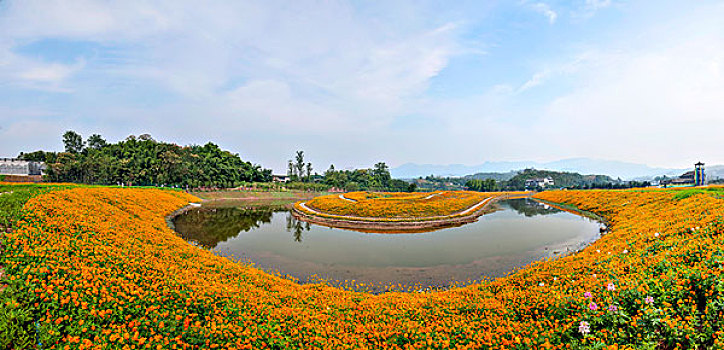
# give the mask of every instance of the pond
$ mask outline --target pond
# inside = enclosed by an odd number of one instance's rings
[[[516,199],[497,202],[499,210],[482,216],[475,222],[462,226],[421,233],[389,234],[367,233],[315,225],[296,220],[288,210],[268,207],[249,209],[235,207],[195,208],[174,218],[175,229],[184,239],[221,255],[252,262],[263,270],[293,277],[301,282],[328,280],[335,284],[374,292],[387,290],[390,285],[398,289],[444,288],[455,282],[462,284],[503,276],[534,261],[566,254],[581,248],[599,238],[600,222],[560,210],[530,199]]]

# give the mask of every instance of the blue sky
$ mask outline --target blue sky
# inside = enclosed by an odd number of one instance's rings
[[[454,2],[234,1],[187,1],[0,0],[0,156],[13,156],[22,151],[62,149],[61,134],[70,128],[86,136],[96,132],[113,141],[148,132],[157,139],[184,144],[214,142],[252,161],[282,172],[296,149],[303,149],[319,172],[334,163],[337,168],[366,167],[382,160],[393,166],[408,162],[445,164],[511,160],[548,161],[571,157],[587,157],[635,162],[664,167],[686,167],[700,159],[709,164],[724,163],[721,134],[724,124],[724,2],[582,0],[578,1],[458,1]]]

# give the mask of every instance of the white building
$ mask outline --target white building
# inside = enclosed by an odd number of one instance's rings
[[[272,175],[272,181],[275,182],[282,183],[286,183],[290,181],[291,180],[289,176],[285,175]]]
[[[23,176],[34,175],[42,175],[43,170],[45,170],[45,164],[41,162],[27,161],[14,158],[0,158],[0,175],[19,175]]]
[[[555,185],[554,181],[551,177],[547,177],[545,178],[535,178],[526,180],[525,185],[526,188],[544,188]]]

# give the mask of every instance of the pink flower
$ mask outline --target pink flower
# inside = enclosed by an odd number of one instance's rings
[[[609,305],[608,310],[608,311],[612,312],[616,312],[618,309],[616,305]]]
[[[607,290],[610,291],[615,291],[616,289],[615,285],[613,284],[615,283],[609,283],[607,286]]]
[[[644,300],[646,304],[653,304],[654,300],[654,298],[650,296],[647,296]]]
[[[586,298],[587,299],[592,298],[592,293],[590,292],[585,292],[584,294],[584,298]]]
[[[597,310],[598,308],[597,304],[595,302],[591,302],[589,305],[589,309],[593,311]]]

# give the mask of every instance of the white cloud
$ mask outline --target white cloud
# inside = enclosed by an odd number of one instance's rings
[[[611,154],[619,155],[619,159],[639,161],[644,158],[651,163],[665,166],[678,161],[679,167],[699,158],[720,162],[724,160],[718,151],[721,147],[719,131],[724,129],[724,73],[721,68],[724,64],[724,27],[702,23],[708,31],[695,30],[702,35],[694,36],[686,29],[679,33],[667,32],[656,33],[668,39],[668,45],[659,45],[661,38],[643,37],[638,48],[630,50],[602,52],[592,57],[580,67],[577,79],[578,83],[574,90],[555,99],[550,103],[540,121],[540,130],[553,138],[562,140],[574,149],[585,149],[589,156],[605,157]],[[679,32],[683,27],[676,27]]]
[[[68,65],[56,63],[47,64],[35,62],[30,64],[28,68],[18,73],[17,76],[21,79],[32,82],[43,83],[54,85],[60,84],[74,73],[82,68],[84,62],[79,62],[73,65]]]
[[[572,11],[571,14],[573,18],[586,19],[593,17],[599,11],[611,7],[615,3],[611,0],[586,0],[585,3],[580,6]]]
[[[546,69],[540,72],[537,72],[518,89],[518,92],[522,92],[542,84],[544,80],[551,76],[551,71]]]
[[[11,118],[13,117],[35,115],[35,111],[14,111],[5,109],[0,112],[9,119],[0,118],[1,125],[0,130],[0,157],[15,157],[21,152],[34,151],[40,149],[56,149],[60,141],[60,136],[64,130],[58,123],[50,121],[32,120],[24,120],[21,118]],[[26,140],[32,140],[35,142],[31,145],[27,145]]]
[[[612,0],[586,0],[586,7],[590,10],[595,11],[608,7],[612,4]]]
[[[4,58],[0,63],[0,78],[15,87],[28,89],[67,93],[72,91],[66,83],[73,75],[84,68],[85,62],[81,60],[72,64],[52,63],[45,62],[32,58],[25,57],[15,54],[8,49],[0,47],[0,56]]]
[[[556,22],[558,15],[548,4],[540,2],[536,3],[534,3],[530,5],[531,8],[537,12],[545,16],[548,20],[550,24],[554,24]]]
[[[597,54],[595,51],[586,51],[573,58],[573,59],[567,62],[550,67],[546,67],[535,73],[517,89],[518,93],[524,92],[531,89],[539,86],[543,84],[547,81],[555,77],[567,76],[577,73],[584,66],[592,63]]]
[[[334,119],[346,114],[346,119],[363,118],[372,121],[391,118],[408,97],[424,92],[430,79],[438,74],[448,63],[449,58],[461,53],[457,43],[457,25],[445,22],[432,26],[413,23],[409,25],[381,21],[377,18],[361,16],[352,6],[344,3],[315,4],[312,11],[309,4],[280,2],[248,3],[210,2],[201,7],[194,1],[160,1],[152,3],[129,1],[111,3],[90,0],[48,1],[10,2],[7,10],[0,18],[0,29],[9,41],[29,42],[41,38],[51,37],[93,42],[133,49],[120,51],[109,66],[95,67],[91,59],[86,66],[67,66],[55,63],[19,68],[18,60],[8,65],[6,71],[20,72],[14,78],[60,84],[82,68],[94,69],[107,80],[132,77],[137,80],[153,81],[193,101],[207,103],[223,101],[226,93],[241,86],[237,81],[278,81],[295,88],[288,90],[290,96],[269,105],[277,107],[292,100],[312,102],[297,104],[299,115],[316,114]],[[327,120],[324,124],[334,124],[334,120]]]
[[[724,50],[723,10],[720,5],[680,18],[657,18],[660,27],[639,23],[649,5],[630,9],[619,23],[603,25],[582,36],[561,34],[571,23],[560,19],[581,9],[588,14],[622,4],[604,0],[579,2],[571,7],[552,2],[523,1],[512,5],[543,16],[552,25],[540,34],[532,33],[507,46],[505,31],[529,30],[509,23],[510,18],[490,18],[491,23],[506,22],[486,33],[465,31],[482,23],[467,23],[465,13],[438,17],[436,12],[420,4],[382,6],[336,2],[238,2],[210,1],[201,6],[190,0],[127,1],[112,2],[88,0],[5,1],[0,16],[0,87],[17,95],[24,89],[78,93],[56,105],[33,95],[28,100],[38,108],[58,106],[60,112],[43,116],[7,112],[26,124],[0,117],[5,128],[46,128],[54,139],[67,127],[108,134],[109,139],[143,131],[178,143],[216,141],[244,154],[259,157],[263,164],[283,169],[284,156],[299,148],[342,166],[383,157],[393,161],[475,162],[493,159],[546,159],[570,156],[587,156],[659,163],[685,158],[693,149],[720,150],[714,131],[722,130]],[[15,47],[47,38],[99,44],[99,57],[84,57],[71,64],[22,55]],[[458,55],[479,54],[482,40],[488,43],[489,59],[469,63],[438,82],[463,97],[442,97],[427,89]],[[426,120],[428,130],[403,131],[393,120],[404,115],[406,123],[415,123],[417,114]],[[469,70],[480,76],[461,80],[451,76],[488,62],[507,71]],[[476,79],[488,81],[491,88],[454,85]],[[520,67],[534,67],[528,76],[520,77]],[[0,142],[3,150],[24,139]],[[527,54],[527,40],[538,40],[530,46],[536,56]],[[6,104],[16,106],[23,102],[8,99]],[[138,98],[136,88],[151,96]],[[39,137],[23,143],[43,142]]]

